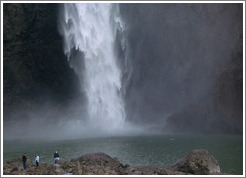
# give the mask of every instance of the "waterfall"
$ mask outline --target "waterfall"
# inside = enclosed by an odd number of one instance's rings
[[[115,43],[117,32],[122,32],[124,26],[119,15],[119,8],[117,4],[87,3],[80,3],[76,4],[64,4],[60,18],[60,25],[59,30],[64,40],[64,52],[67,56],[69,61],[74,60],[72,54],[74,49],[82,54],[79,60],[83,61],[83,68],[79,65],[72,65],[81,81],[82,89],[87,99],[86,106],[86,116],[89,122],[96,128],[106,130],[116,130],[121,127],[125,119],[125,109],[122,94],[123,87],[122,84],[122,73],[115,49]]]

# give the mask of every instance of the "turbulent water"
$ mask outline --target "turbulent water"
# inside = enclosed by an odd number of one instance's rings
[[[80,79],[83,92],[84,92],[87,100],[86,107],[86,117],[94,128],[102,129],[108,131],[117,130],[124,123],[125,115],[124,103],[122,97],[122,73],[115,49],[116,34],[122,32],[124,26],[119,15],[119,7],[115,4],[97,4],[99,3],[89,4],[80,3],[78,4],[66,4],[63,6],[63,10],[61,18],[60,32],[64,39],[64,51],[71,63],[76,60],[82,61],[83,65],[71,65],[75,70]],[[73,55],[73,50],[80,54],[78,60],[78,55]]]

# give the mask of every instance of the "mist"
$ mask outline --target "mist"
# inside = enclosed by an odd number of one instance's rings
[[[34,10],[36,17],[20,30],[11,26],[14,18],[9,13],[13,7],[4,8],[4,59],[3,91],[4,113],[3,123],[4,139],[69,139],[114,136],[128,136],[132,135],[176,133],[180,131],[194,130],[194,133],[199,133],[199,128],[206,124],[206,130],[200,132],[205,133],[242,133],[243,111],[242,97],[243,45],[243,8],[242,4],[222,3],[201,4],[197,3],[185,4],[179,3],[145,4],[123,3],[112,6],[112,11],[106,10],[109,16],[108,27],[115,29],[113,35],[101,29],[99,37],[92,36],[97,42],[102,38],[104,43],[97,45],[88,45],[84,47],[80,39],[90,38],[89,33],[80,33],[77,37],[73,33],[80,28],[73,28],[77,18],[70,20],[67,31],[62,30],[62,19],[65,13],[63,4],[42,5],[36,4]],[[108,69],[100,68],[86,72],[86,67],[92,63],[86,63],[88,53],[97,57],[103,54]],[[106,87],[93,93],[88,86]],[[108,37],[113,39],[111,56],[107,47],[111,45],[111,41],[107,43]],[[19,9],[18,13],[27,18],[32,15],[30,10],[29,16]],[[100,78],[88,79],[97,71]],[[11,51],[12,47],[19,41],[19,49]],[[64,36],[71,33],[66,44]],[[28,43],[28,55],[24,55],[26,47]],[[48,37],[53,35],[55,36],[52,42]],[[117,126],[113,128],[111,126],[114,120]],[[44,8],[48,13],[42,16]],[[49,12],[51,5],[55,10]],[[114,73],[105,73],[109,71],[117,71]],[[110,111],[115,112],[111,118]],[[21,64],[15,61],[25,61]],[[110,106],[109,112],[105,106]],[[105,27],[106,20],[101,27]],[[97,102],[101,97],[101,103]],[[99,122],[99,116],[103,121]],[[89,106],[90,101],[94,102]],[[112,23],[115,19],[119,20]],[[102,73],[98,72],[102,69]]]
[[[79,106],[74,106],[66,111],[62,111],[59,107],[50,105],[39,109],[38,111],[33,111],[25,112],[26,121],[20,121],[4,122],[4,139],[25,139],[48,140],[58,140],[75,139],[84,138],[107,137],[132,136],[143,135],[159,134],[162,132],[159,130],[151,130],[150,126],[142,125],[134,125],[130,122],[127,121],[122,124],[120,128],[114,129],[110,127],[102,127],[99,123],[95,123],[89,120],[82,115],[85,114],[81,111]]]
[[[129,109],[134,105],[139,109],[138,112],[132,112],[134,120],[139,118],[141,123],[144,120],[143,115],[151,122],[156,119],[162,119],[164,113],[171,113],[175,112],[196,101],[210,98],[214,89],[216,80],[220,74],[228,68],[235,59],[235,54],[243,48],[237,46],[242,45],[242,16],[240,15],[241,9],[240,5],[234,4],[216,4],[122,4],[122,12],[127,20],[129,34],[128,38],[130,46],[131,56],[133,67],[133,72],[127,98]]]

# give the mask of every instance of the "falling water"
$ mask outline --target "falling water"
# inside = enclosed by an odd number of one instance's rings
[[[74,58],[71,54],[74,49],[83,53],[83,55],[80,55],[80,60],[83,60],[84,66],[78,69],[78,66],[71,66],[74,68],[82,82],[83,90],[87,99],[86,109],[89,122],[94,125],[95,128],[107,130],[112,130],[117,129],[124,123],[125,115],[124,103],[122,97],[122,81],[121,83],[122,74],[114,47],[117,31],[121,31],[123,27],[121,19],[119,16],[119,10],[117,4],[105,4],[97,3],[93,4],[87,3],[81,3],[77,4],[65,4],[63,7],[63,11],[61,19],[60,32],[64,39],[64,51],[70,61]]]

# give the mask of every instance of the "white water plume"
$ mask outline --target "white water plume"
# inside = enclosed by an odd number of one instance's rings
[[[64,39],[64,53],[68,56],[68,60],[73,60],[71,54],[74,49],[82,53],[79,60],[83,60],[84,65],[82,69],[77,66],[71,66],[74,68],[82,82],[82,89],[86,96],[87,100],[86,108],[88,121],[96,129],[110,131],[119,129],[125,121],[125,111],[124,102],[122,98],[122,72],[119,66],[114,47],[117,30],[122,31],[124,26],[120,17],[118,5],[114,4],[88,3],[79,3],[77,4],[65,4],[64,7],[61,19],[60,32]]]

